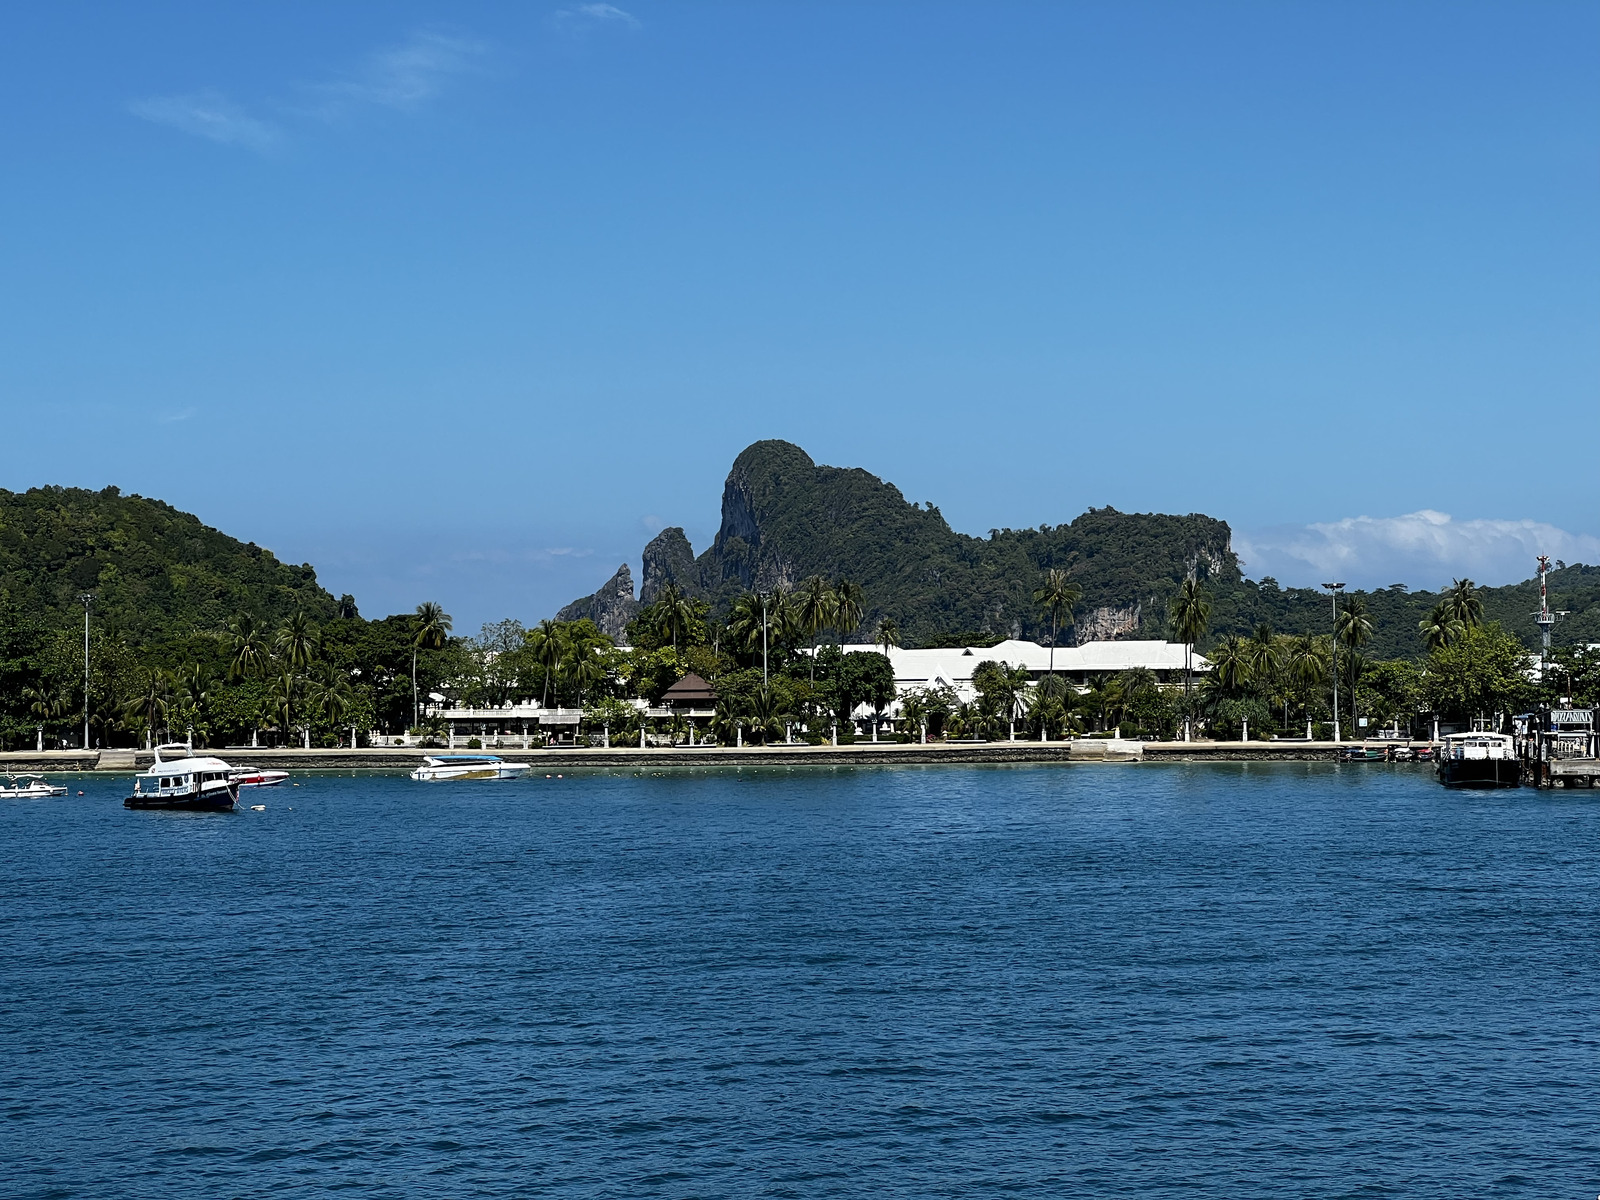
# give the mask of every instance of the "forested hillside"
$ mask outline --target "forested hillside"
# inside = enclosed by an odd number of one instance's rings
[[[317,621],[337,614],[337,601],[318,585],[313,567],[286,565],[258,545],[243,543],[158,500],[122,495],[116,487],[96,491],[46,486],[19,493],[0,489],[0,610],[25,623],[53,627],[82,622],[81,593],[93,591],[96,622],[118,629],[134,643],[221,629],[235,615],[246,612],[262,623],[277,621],[300,609]]]
[[[1077,608],[1076,639],[1167,636],[1169,599],[1181,580],[1192,574],[1203,583],[1213,606],[1206,644],[1266,624],[1283,633],[1327,633],[1333,622],[1330,598],[1316,589],[1282,589],[1273,581],[1244,579],[1226,522],[1202,515],[1127,514],[1108,509],[1092,509],[1065,524],[997,530],[984,539],[953,531],[935,505],[908,501],[896,487],[863,470],[818,465],[799,447],[779,440],[750,445],[735,461],[723,489],[721,526],[712,546],[695,558],[680,528],[665,529],[644,551],[641,598],[648,603],[666,580],[723,612],[744,589],[794,585],[815,573],[860,584],[867,605],[859,636],[864,640],[882,616],[894,618],[906,646],[1048,635],[1048,626],[1030,598],[1046,569],[1063,567],[1084,594]],[[1359,594],[1375,623],[1367,653],[1380,658],[1417,657],[1425,651],[1417,626],[1440,596],[1396,587]],[[1600,642],[1600,567],[1572,566],[1551,574],[1552,607],[1572,612],[1557,628],[1557,644]],[[1530,648],[1536,645],[1537,582],[1481,590],[1486,619],[1501,622]],[[623,570],[595,594],[570,605],[564,616],[587,616],[617,634],[634,612],[631,577]]]

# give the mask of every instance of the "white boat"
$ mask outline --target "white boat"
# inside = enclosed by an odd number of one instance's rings
[[[243,768],[233,771],[232,778],[241,788],[256,787],[269,787],[276,786],[288,778],[288,771]]]
[[[6,782],[0,789],[0,799],[44,798],[67,795],[69,789],[65,786],[49,784],[42,776],[30,775],[21,776],[6,774],[4,778]]]
[[[507,762],[493,755],[447,755],[425,757],[424,762],[410,773],[410,778],[419,781],[477,780],[502,780],[519,778],[530,769],[528,764]]]
[[[184,744],[170,744],[156,747],[154,765],[135,776],[134,793],[123,801],[126,808],[153,808],[198,811],[232,811],[238,799],[239,784],[234,780],[235,769],[217,757],[192,755]]]

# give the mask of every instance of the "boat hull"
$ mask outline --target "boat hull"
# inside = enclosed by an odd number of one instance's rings
[[[1518,760],[1506,758],[1485,759],[1444,759],[1438,763],[1438,779],[1445,787],[1467,789],[1517,788],[1521,786],[1521,769]]]
[[[196,793],[162,795],[135,793],[124,800],[124,807],[131,809],[153,809],[179,811],[224,812],[233,810],[237,804],[238,792],[237,785],[231,784],[225,787],[212,788]]]
[[[486,766],[450,768],[419,768],[410,773],[410,778],[417,781],[442,782],[473,780],[509,780],[519,778],[529,770],[528,765],[507,763],[494,766]]]

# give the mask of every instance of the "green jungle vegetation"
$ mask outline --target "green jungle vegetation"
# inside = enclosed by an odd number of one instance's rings
[[[1065,641],[1113,637],[1166,638],[1171,600],[1185,579],[1198,578],[1211,596],[1210,639],[1249,634],[1262,625],[1297,634],[1328,633],[1334,620],[1330,595],[1317,589],[1280,587],[1274,579],[1245,579],[1225,522],[1203,515],[1132,514],[1093,508],[1064,525],[992,530],[986,539],[952,531],[935,504],[908,502],[899,489],[863,470],[816,465],[800,447],[781,441],[761,441],[737,456],[724,487],[721,527],[713,545],[695,559],[662,564],[663,579],[651,580],[648,552],[644,596],[666,581],[722,612],[746,589],[794,586],[812,576],[853,579],[869,598],[862,629],[887,616],[896,621],[908,646],[990,645],[1009,636],[1048,642],[1051,623],[1030,598],[1040,579],[1052,569],[1064,570],[1081,594]],[[1359,594],[1374,625],[1366,653],[1379,658],[1421,658],[1428,650],[1417,629],[1453,581],[1441,580],[1441,592],[1413,592],[1400,585]],[[1552,608],[1571,611],[1557,628],[1558,645],[1600,644],[1600,566],[1562,566],[1549,575]],[[1512,586],[1479,589],[1486,619],[1497,622],[1530,649],[1537,648],[1538,583],[1532,579]]]
[[[622,737],[638,731],[633,698],[654,699],[690,671],[712,681],[719,696],[716,735],[730,739],[855,737],[848,715],[861,703],[881,713],[894,698],[889,662],[881,653],[840,653],[841,644],[991,646],[1007,635],[1065,644],[1121,613],[1123,635],[1192,640],[1217,669],[1175,688],[1136,671],[1096,680],[1083,693],[1055,679],[1030,687],[1007,664],[985,660],[972,704],[933,691],[908,695],[899,736],[1053,736],[1119,727],[1138,736],[1174,736],[1185,726],[1215,734],[1328,731],[1337,647],[1342,720],[1419,725],[1492,716],[1563,698],[1594,704],[1600,669],[1585,643],[1600,640],[1600,567],[1566,566],[1551,575],[1552,607],[1567,610],[1553,669],[1538,686],[1527,676],[1538,583],[1483,589],[1461,580],[1437,594],[1394,588],[1345,596],[1336,619],[1327,595],[1243,579],[1222,521],[1092,510],[1068,525],[971,537],[951,532],[934,506],[914,505],[867,473],[817,466],[787,443],[759,443],[741,455],[725,491],[723,528],[714,547],[653,587],[619,644],[589,620],[496,623],[462,637],[436,603],[372,621],[319,586],[311,566],[290,566],[156,500],[53,487],[0,493],[0,747],[80,745],[86,705],[92,745],[192,738],[200,744],[346,744],[371,732],[427,731],[430,695],[477,707],[530,698],[584,709],[588,726]],[[86,702],[81,593],[93,593]]]

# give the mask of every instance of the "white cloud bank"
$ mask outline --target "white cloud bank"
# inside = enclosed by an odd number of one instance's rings
[[[1424,510],[1396,517],[1355,517],[1329,523],[1237,531],[1233,543],[1249,578],[1273,577],[1287,586],[1316,586],[1335,579],[1356,587],[1376,587],[1396,583],[1434,591],[1454,578],[1467,576],[1484,585],[1498,585],[1524,580],[1535,574],[1537,554],[1570,562],[1600,563],[1600,538],[1531,520],[1476,519],[1457,521],[1443,512]]]

